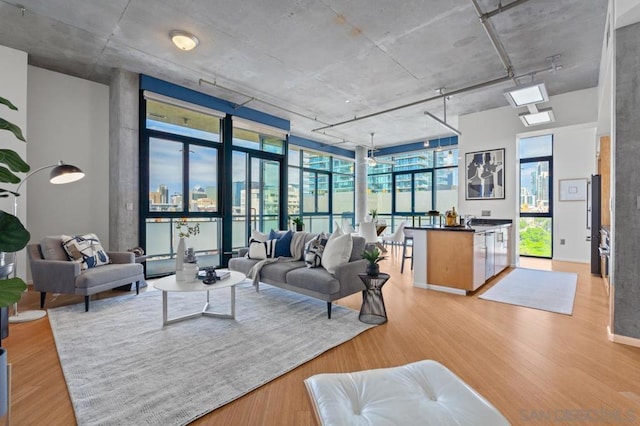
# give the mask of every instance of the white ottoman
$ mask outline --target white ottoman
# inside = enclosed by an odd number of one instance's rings
[[[435,425],[439,426],[482,425],[492,426],[509,425],[505,417],[485,399],[444,366],[434,360],[425,360],[402,366],[340,374],[317,374],[304,381],[313,402],[316,415],[322,425]]]

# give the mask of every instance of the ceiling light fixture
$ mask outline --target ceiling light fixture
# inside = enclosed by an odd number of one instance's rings
[[[512,107],[520,107],[543,102],[547,102],[549,99],[544,82],[532,82],[527,84],[518,85],[504,91],[504,95]]]
[[[185,51],[189,51],[193,49],[198,46],[199,42],[198,38],[194,35],[188,32],[180,30],[174,30],[169,33],[170,38],[174,45],[180,49]]]
[[[528,127],[536,125],[547,124],[555,121],[554,112],[553,114],[552,108],[546,108],[540,109],[534,108],[534,112],[530,109],[528,112],[519,114],[520,119],[526,127]]]

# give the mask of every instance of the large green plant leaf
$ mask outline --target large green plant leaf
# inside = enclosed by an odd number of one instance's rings
[[[6,130],[10,131],[20,140],[26,142],[21,130],[18,126],[2,118],[0,118],[0,130]]]
[[[27,287],[23,280],[19,278],[12,278],[0,280],[0,307],[5,307],[10,305],[19,301],[23,293]]]
[[[22,180],[8,169],[6,167],[0,166],[0,182],[6,182],[14,184],[17,184]]]
[[[26,173],[30,171],[30,166],[24,161],[22,159],[19,154],[12,150],[6,149],[0,149],[0,162],[7,165],[11,171],[16,172]]]
[[[30,239],[30,234],[24,227],[18,218],[1,210],[0,211],[0,252],[17,252],[26,246]]]
[[[19,109],[17,107],[8,100],[2,97],[0,97],[0,104],[2,104],[6,105],[9,109],[15,110]]]
[[[11,194],[17,197],[17,196],[21,195],[17,193],[16,192],[7,190],[2,188],[0,188],[0,198],[5,198],[9,196],[9,194]]]

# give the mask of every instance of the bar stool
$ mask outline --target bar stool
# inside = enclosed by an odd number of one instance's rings
[[[403,273],[405,259],[411,259],[411,269],[413,269],[413,240],[414,232],[413,230],[409,230],[405,227],[403,230],[404,235],[403,248],[401,268],[401,273]],[[411,242],[411,254],[407,256],[407,247]]]

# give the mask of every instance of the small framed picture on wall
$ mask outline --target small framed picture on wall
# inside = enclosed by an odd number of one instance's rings
[[[466,200],[483,199],[505,199],[505,178],[504,174],[505,160],[505,148],[499,149],[465,153],[466,179]]]

